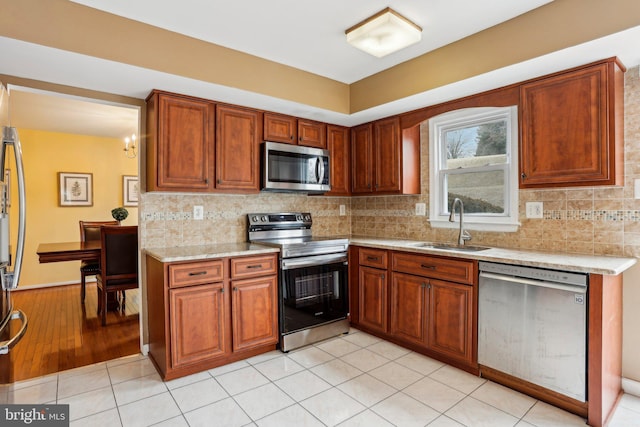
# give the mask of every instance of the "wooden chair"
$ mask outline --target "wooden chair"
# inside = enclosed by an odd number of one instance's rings
[[[81,242],[94,241],[100,241],[100,227],[103,225],[118,225],[118,221],[79,221]],[[84,304],[86,291],[86,277],[91,276],[97,276],[100,271],[100,261],[82,261],[80,269],[81,277],[81,303]]]
[[[101,317],[103,326],[106,326],[107,296],[108,292],[115,292],[138,288],[138,226],[103,226],[100,228],[101,234],[101,266],[100,273],[97,277],[98,295],[98,313]],[[124,302],[121,307],[124,309]]]

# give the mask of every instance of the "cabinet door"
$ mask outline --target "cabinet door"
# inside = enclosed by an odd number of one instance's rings
[[[427,283],[428,279],[421,277],[392,272],[391,291],[391,302],[390,313],[391,317],[390,328],[390,334],[395,337],[421,345],[425,345],[425,327],[426,323],[425,318],[425,311],[427,291]]]
[[[148,101],[148,126],[151,138],[148,150],[148,184],[150,190],[195,191],[205,191],[213,189],[214,148],[214,104],[204,100],[156,92]]]
[[[387,271],[361,266],[359,268],[359,324],[373,330],[386,333],[388,329],[388,320]]]
[[[233,350],[236,351],[267,344],[275,344],[278,339],[277,317],[278,313],[277,300],[277,275],[258,278],[232,281],[232,313],[233,335]]]
[[[301,119],[298,119],[298,145],[326,149],[326,124],[324,123]]]
[[[469,286],[434,280],[429,280],[428,313],[428,337],[427,342],[430,349],[441,353],[447,356],[469,362],[473,362],[473,309],[472,305],[473,295],[473,287]]]
[[[272,113],[264,113],[264,141],[270,141],[279,142],[292,144],[296,144],[297,138],[297,121],[295,117]]]
[[[536,187],[615,184],[615,151],[613,123],[609,123],[609,107],[613,112],[614,104],[609,96],[609,90],[613,91],[614,74],[608,75],[608,63],[553,76],[522,85],[521,90],[521,188]]]
[[[365,193],[371,193],[373,188],[373,149],[372,124],[365,124],[351,129],[351,141],[352,153],[351,157],[352,165],[352,194]]]
[[[228,306],[227,297],[228,293],[225,293],[223,283],[212,284],[173,289],[169,291],[170,300],[171,362],[173,368],[214,358],[223,357],[229,353],[229,347],[230,334],[226,308]]]
[[[216,113],[216,190],[232,190],[236,192],[259,192],[260,181],[259,176],[260,165],[259,158],[259,146],[262,133],[262,120],[261,113],[255,110],[247,109],[224,105],[218,105]]]
[[[397,193],[401,191],[401,158],[402,154],[401,147],[401,140],[400,123],[398,117],[376,121],[373,126],[374,132],[374,160],[375,166],[374,192]]]
[[[347,196],[351,194],[351,190],[350,172],[351,168],[350,157],[350,133],[348,128],[332,125],[327,125],[327,147],[330,153],[330,175],[331,191],[325,195],[342,195]]]

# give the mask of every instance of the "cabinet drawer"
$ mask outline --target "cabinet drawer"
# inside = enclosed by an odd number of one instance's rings
[[[180,264],[169,265],[169,287],[179,287],[210,283],[223,281],[224,277],[224,262],[221,258],[217,260]]]
[[[268,254],[270,255],[258,256],[254,256],[239,258],[235,258],[231,259],[231,278],[234,279],[245,278],[268,275],[277,273],[277,261],[276,254]]]
[[[376,268],[386,269],[388,264],[388,253],[386,250],[365,248],[359,248],[359,265],[363,265]]]
[[[468,284],[474,284],[476,276],[476,270],[474,261],[429,256],[405,253],[392,253],[392,270],[405,273],[427,277],[441,279]]]

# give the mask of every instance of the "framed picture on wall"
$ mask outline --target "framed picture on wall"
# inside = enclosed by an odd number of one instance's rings
[[[92,186],[93,182],[91,173],[58,172],[59,204],[61,206],[93,206],[93,190]]]
[[[133,176],[123,175],[123,206],[138,206],[139,189],[138,176]]]

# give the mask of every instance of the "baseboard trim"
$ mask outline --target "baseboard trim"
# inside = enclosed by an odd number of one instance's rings
[[[622,377],[622,388],[625,393],[640,397],[640,382],[630,379]]]
[[[34,289],[48,288],[53,287],[73,285],[78,285],[81,283],[78,281],[67,281],[63,282],[59,282],[39,284],[30,285],[24,286],[20,286],[20,285],[16,288],[11,291],[22,291]],[[94,279],[90,280],[87,280],[87,284],[95,283],[97,281]]]

